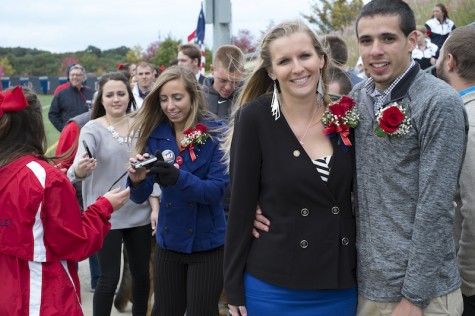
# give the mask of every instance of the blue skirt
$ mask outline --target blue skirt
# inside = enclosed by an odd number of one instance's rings
[[[246,306],[249,316],[272,315],[287,316],[355,316],[357,303],[357,291],[356,287],[348,289],[338,290],[295,290],[273,285],[260,280],[245,272],[244,277],[244,281],[246,301]]]

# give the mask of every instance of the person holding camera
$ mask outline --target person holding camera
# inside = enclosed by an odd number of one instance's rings
[[[219,142],[226,125],[206,110],[206,102],[193,72],[185,67],[173,66],[164,71],[157,80],[155,87],[147,97],[132,126],[132,133],[139,132],[136,150],[139,154],[129,160],[133,164],[150,158],[149,153],[155,153],[158,159],[148,168],[130,166],[128,183],[131,188],[131,200],[140,204],[150,196],[154,181],[161,186],[160,210],[156,234],[157,246],[155,252],[154,283],[154,299],[153,315],[183,315],[185,311],[189,315],[218,315],[218,302],[223,286],[223,249],[226,223],[222,204],[225,188],[229,181],[226,172],[226,165],[222,162],[223,155],[219,148]]]
[[[68,169],[68,176],[72,182],[82,181],[82,187],[84,206],[89,205],[99,196],[118,183],[124,183],[129,158],[134,150],[136,138],[128,135],[134,119],[127,115],[135,104],[131,89],[125,76],[120,71],[104,74],[99,82],[98,95],[94,103],[91,115],[91,119],[81,130],[79,138],[79,148],[76,154],[73,165]],[[122,246],[123,242],[129,258],[129,263],[133,284],[132,289],[133,307],[132,311],[134,315],[146,315],[150,288],[149,271],[149,261],[151,245],[151,237],[150,219],[151,207],[147,200],[139,205],[130,201],[119,211],[114,213],[111,219],[112,228],[105,238],[103,247],[98,252],[100,271],[100,275],[93,299],[93,315],[97,316],[110,315],[114,296],[120,277]],[[87,153],[86,145],[91,153]]]

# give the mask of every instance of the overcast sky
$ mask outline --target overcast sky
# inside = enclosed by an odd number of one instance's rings
[[[139,45],[144,49],[151,43],[160,38],[164,39],[170,34],[173,39],[185,42],[188,35],[195,29],[202,0],[81,0],[77,1],[61,0],[4,0],[1,6],[0,33],[0,47],[25,47],[57,52],[71,52],[85,50],[89,44],[104,50],[121,46],[131,47]],[[257,40],[271,22],[278,23],[282,21],[301,17],[301,13],[307,13],[310,9],[312,0],[232,0],[232,18],[231,33],[236,36],[240,29],[249,29]],[[212,49],[212,24],[207,24],[205,41],[208,48]]]

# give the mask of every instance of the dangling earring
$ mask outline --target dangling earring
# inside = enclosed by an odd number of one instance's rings
[[[317,99],[320,103],[321,102],[323,101],[324,91],[324,86],[322,74],[320,71],[320,76],[319,81],[317,85]]]
[[[273,95],[271,103],[271,106],[272,114],[275,118],[275,120],[279,119],[280,115],[280,99],[276,83],[276,80],[273,80]]]

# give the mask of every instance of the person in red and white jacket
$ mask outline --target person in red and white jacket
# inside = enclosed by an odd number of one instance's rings
[[[80,286],[75,263],[88,257],[102,247],[103,239],[110,229],[109,219],[113,211],[124,205],[129,197],[129,189],[121,191],[117,188],[100,197],[82,214],[77,204],[74,189],[68,178],[44,156],[46,139],[42,116],[41,105],[36,95],[26,88],[17,87],[11,91],[7,90],[0,94],[0,279],[2,283],[0,294],[0,315],[36,315],[40,316],[53,315],[84,315],[81,307]],[[81,163],[88,164],[93,163],[92,159],[85,157]]]

